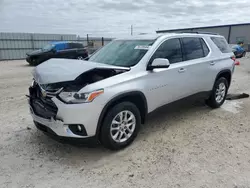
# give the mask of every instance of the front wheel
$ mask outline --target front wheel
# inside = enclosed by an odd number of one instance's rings
[[[105,147],[112,150],[118,150],[124,148],[133,142],[137,135],[139,131],[141,123],[141,119],[140,112],[137,107],[133,103],[129,102],[123,102],[119,104],[118,104],[108,111],[108,112],[104,120],[101,130],[101,141],[104,146]]]
[[[207,105],[213,108],[219,108],[224,102],[225,101],[228,90],[228,86],[229,87],[227,79],[223,77],[217,79],[214,85],[214,87],[208,100],[206,101]]]

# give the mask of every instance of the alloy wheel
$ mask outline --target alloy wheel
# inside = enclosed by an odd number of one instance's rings
[[[116,115],[113,119],[111,123],[110,134],[113,140],[118,143],[126,142],[132,135],[134,133],[136,125],[136,120],[135,116],[131,111],[125,110],[126,111],[122,111]]]

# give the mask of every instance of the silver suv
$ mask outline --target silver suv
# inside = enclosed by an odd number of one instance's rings
[[[96,138],[106,147],[110,149],[121,149],[132,143],[139,131],[140,127],[145,121],[147,114],[162,106],[195,94],[203,93],[207,104],[213,108],[218,108],[223,104],[229,88],[234,67],[234,56],[224,37],[213,34],[200,34],[184,33],[180,34],[167,34],[160,36],[141,36],[137,38],[133,38],[114,40],[92,55],[87,61],[63,59],[51,59],[36,67],[33,72],[34,80],[30,89],[29,101],[31,114],[36,126],[44,132],[57,138],[72,140],[79,142],[83,139],[90,138]]]

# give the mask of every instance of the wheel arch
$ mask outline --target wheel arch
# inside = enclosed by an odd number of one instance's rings
[[[145,95],[140,91],[130,91],[132,92],[127,92],[119,95],[110,100],[104,107],[99,117],[97,126],[96,133],[97,137],[99,137],[99,134],[101,129],[102,123],[108,111],[115,105],[125,101],[131,102],[135,104],[139,110],[141,115],[141,122],[144,123],[145,123],[146,116],[148,112],[147,100],[146,99]]]
[[[215,81],[222,77],[225,77],[227,79],[228,83],[228,87],[229,87],[231,83],[232,75],[231,70],[227,69],[220,71],[217,75]]]

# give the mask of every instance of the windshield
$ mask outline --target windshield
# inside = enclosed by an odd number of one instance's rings
[[[42,50],[47,51],[48,50],[52,50],[50,49],[54,48],[55,45],[51,44],[48,44],[42,48]]]
[[[154,40],[116,40],[103,47],[103,48],[94,54],[90,57],[89,61],[92,61],[100,63],[118,66],[129,67],[136,65],[142,58],[145,55],[149,48],[154,42]]]

